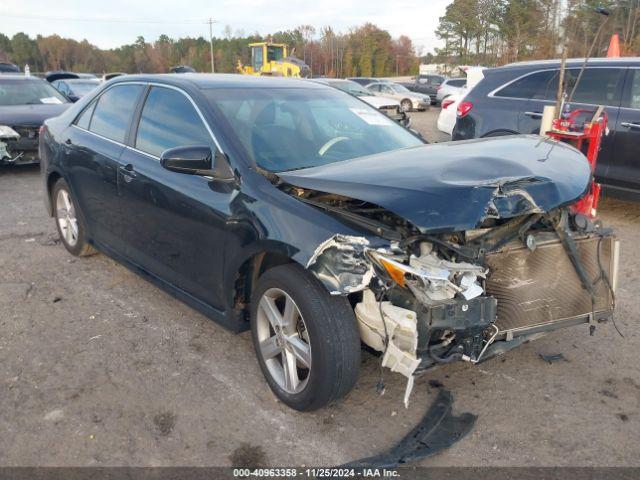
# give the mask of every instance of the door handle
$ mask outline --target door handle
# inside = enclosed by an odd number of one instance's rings
[[[640,129],[640,124],[636,123],[626,122],[621,122],[621,126],[632,129]]]
[[[524,114],[533,118],[542,118],[543,114],[540,112],[536,112],[528,111]]]
[[[137,175],[132,164],[127,164],[127,165],[119,167],[120,172],[121,171],[123,179],[127,183],[131,182]]]

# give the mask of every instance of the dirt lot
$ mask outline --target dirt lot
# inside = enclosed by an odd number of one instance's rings
[[[621,339],[610,324],[601,325],[592,337],[585,326],[559,332],[480,365],[456,364],[432,372],[417,382],[409,410],[402,406],[404,383],[398,375],[385,373],[386,395],[377,396],[375,389],[379,374],[378,359],[366,353],[357,389],[342,403],[312,414],[297,413],[276,402],[261,375],[247,332],[236,337],[103,255],[82,259],[72,258],[56,240],[53,221],[44,214],[38,168],[14,168],[0,173],[0,292],[0,465],[230,465],[230,456],[271,465],[333,465],[373,454],[397,442],[422,416],[441,383],[454,394],[456,411],[469,411],[479,416],[474,432],[450,449],[422,463],[429,465],[464,466],[507,465],[640,466],[640,335],[636,327],[640,310],[640,257],[634,250],[640,242],[640,205],[605,200],[600,212],[605,222],[615,227],[624,244],[616,323],[625,336]],[[431,140],[447,138],[434,132],[435,110],[414,115],[414,124]],[[567,360],[548,365],[538,355],[562,353]]]

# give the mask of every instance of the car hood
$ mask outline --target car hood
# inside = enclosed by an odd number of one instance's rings
[[[388,106],[399,106],[399,102],[392,98],[382,96],[376,97],[378,96],[369,95],[367,96],[360,96],[359,98],[375,108],[378,108]]]
[[[19,126],[40,126],[45,120],[59,115],[72,105],[71,103],[62,103],[60,104],[48,104],[28,105],[6,106],[0,106],[0,125]]]
[[[502,137],[428,145],[392,151],[311,168],[279,173],[282,180],[297,187],[335,194],[367,202],[384,208],[407,220],[423,232],[461,231],[476,228],[487,218],[509,218],[530,213],[545,212],[557,207],[573,203],[585,193],[591,178],[590,168],[586,159],[579,151],[565,144],[538,136],[524,136]]]

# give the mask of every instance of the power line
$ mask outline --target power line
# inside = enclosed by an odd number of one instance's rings
[[[51,16],[28,14],[5,14],[1,13],[0,17],[30,20],[63,21],[104,23],[144,24],[156,24],[179,25],[198,25],[209,24],[208,20],[174,20],[170,21],[147,19],[123,18],[103,17],[73,17]]]

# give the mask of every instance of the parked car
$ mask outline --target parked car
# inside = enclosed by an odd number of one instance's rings
[[[368,85],[372,83],[380,81],[380,78],[370,77],[350,77],[346,79],[352,81],[353,81],[361,85],[366,87]]]
[[[598,105],[604,105],[608,118],[609,134],[604,137],[596,169],[596,177],[610,192],[637,197],[640,192],[640,165],[638,161],[638,148],[640,141],[640,58],[592,58],[589,62],[571,103],[572,109],[584,109],[594,112]],[[544,105],[554,105],[558,86],[559,61],[551,60],[511,64],[503,67],[484,70],[485,78],[467,94],[465,101],[458,106],[458,117],[453,134],[454,140],[524,133],[538,133]],[[574,59],[567,62],[567,90],[572,90],[584,59]]]
[[[119,76],[126,75],[126,73],[120,72],[109,72],[111,73],[106,73],[103,75],[101,80],[104,82],[108,81],[114,78]]]
[[[429,97],[424,95],[409,91],[407,88],[397,83],[384,81],[377,81],[366,86],[366,89],[374,95],[394,98],[400,102],[401,109],[405,112],[408,112],[412,110],[427,110],[431,103]]]
[[[466,92],[467,84],[467,78],[446,78],[442,83],[436,90],[436,101],[439,105],[442,101],[442,100],[453,94],[463,94]]]
[[[29,76],[7,75],[0,75],[0,165],[38,163],[38,141],[39,129],[45,120],[58,115],[69,107],[68,100],[49,84],[41,79]]]
[[[102,251],[235,332],[250,329],[259,364],[271,389],[284,404],[299,410],[315,410],[346,395],[355,384],[360,364],[361,341],[382,353],[382,365],[407,377],[406,403],[416,375],[438,365],[464,360],[475,363],[499,354],[550,331],[576,324],[587,326],[612,315],[618,247],[611,231],[574,217],[567,206],[582,196],[592,177],[584,156],[572,147],[533,135],[429,145],[373,108],[340,90],[316,83],[288,78],[193,74],[120,76],[81,99],[62,115],[46,122],[40,140],[44,197],[65,248],[74,256]]]
[[[21,72],[20,68],[16,65],[8,62],[0,62],[0,74],[8,73],[13,74],[17,73],[21,73]]]
[[[437,129],[451,136],[455,125],[457,116],[457,106],[464,97],[464,94],[452,94],[442,100],[441,107],[437,122]]]
[[[66,79],[64,80],[57,80],[51,83],[52,85],[72,102],[75,102],[83,96],[87,94],[100,85],[100,80],[96,79]]]
[[[431,104],[437,104],[437,88],[445,81],[446,77],[436,74],[421,74],[414,77],[412,82],[401,83],[404,86],[414,92],[428,95],[431,100]]]
[[[396,121],[407,128],[410,124],[410,118],[403,109],[400,108],[400,102],[394,98],[374,95],[368,90],[364,88],[359,84],[349,80],[326,78],[316,78],[311,81],[325,84],[339,89],[357,97]]]
[[[186,65],[177,65],[179,66],[175,66],[170,69],[170,73],[178,74],[183,73],[195,73],[196,71],[193,67]]]

